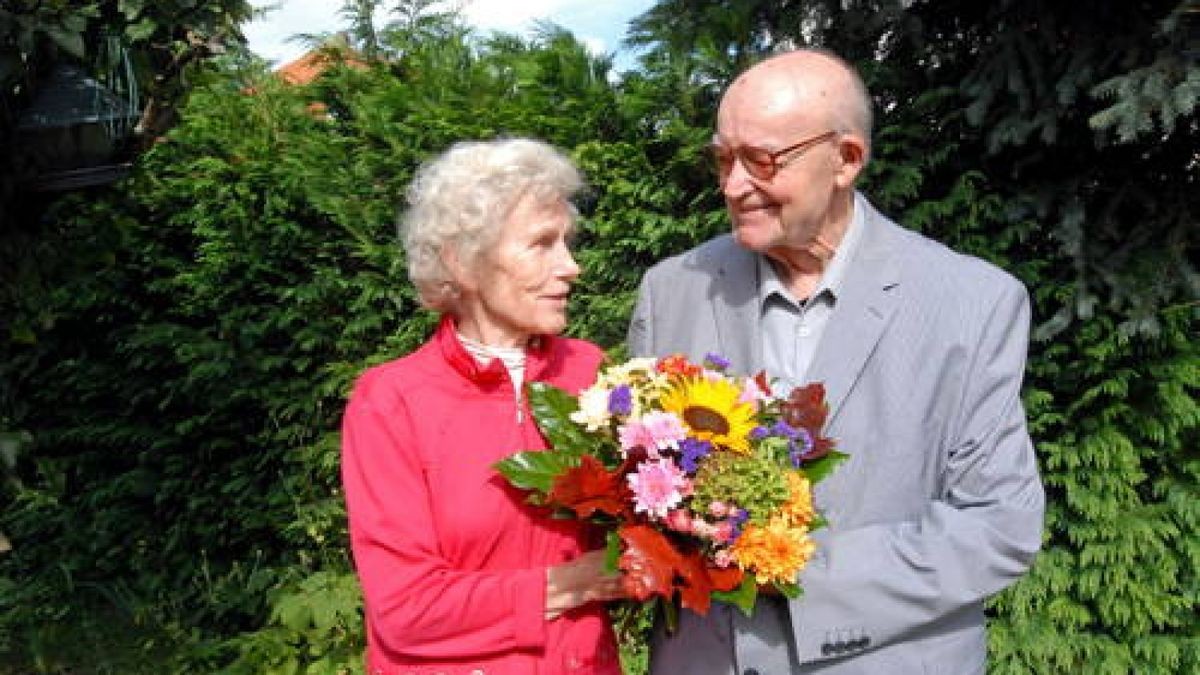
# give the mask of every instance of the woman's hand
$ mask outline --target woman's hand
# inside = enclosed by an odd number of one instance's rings
[[[548,568],[546,578],[546,602],[545,615],[548,620],[556,618],[565,612],[590,602],[614,600],[625,597],[620,573],[606,571],[605,566],[605,551],[601,549],[586,553],[571,561]]]

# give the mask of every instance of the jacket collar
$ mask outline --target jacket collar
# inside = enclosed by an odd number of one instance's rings
[[[861,194],[855,193],[855,209],[863,211],[861,239],[844,272],[836,310],[826,327],[805,379],[824,382],[830,406],[830,423],[835,418],[846,397],[857,381],[894,311],[898,294],[894,291],[900,281],[898,227],[881,214]],[[698,263],[716,271],[719,288],[712,295],[718,348],[738,372],[753,373],[763,368],[758,297],[759,273],[756,254],[736,244],[729,235],[724,235],[719,246],[705,250],[708,255]]]
[[[451,368],[468,380],[483,386],[493,386],[510,381],[507,371],[499,359],[493,359],[485,365],[481,365],[463,346],[457,336],[453,316],[444,313],[432,339]],[[553,343],[558,339],[553,336],[535,336],[526,350],[525,377],[527,382],[542,380],[553,364],[555,351]]]
[[[830,409],[829,424],[833,423],[844,401],[857,382],[896,308],[900,296],[896,290],[901,280],[900,228],[874,209],[864,197],[856,194],[856,209],[864,209],[862,239],[845,277],[838,310],[834,312],[825,328],[808,374],[808,379],[825,382]]]

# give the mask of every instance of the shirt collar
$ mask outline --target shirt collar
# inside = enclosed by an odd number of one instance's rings
[[[834,300],[838,297],[850,261],[859,247],[864,227],[865,209],[860,202],[861,197],[856,192],[850,224],[820,280],[811,298],[818,298],[826,294]],[[759,253],[757,260],[759,287],[759,303],[762,308],[771,296],[777,294],[782,298],[798,305],[802,303],[787,290],[767,256]]]
[[[459,341],[453,318],[448,314],[443,314],[433,339],[438,345],[445,359],[452,368],[468,379],[482,385],[495,385],[509,381],[508,372],[500,359],[492,359],[486,364],[480,364]],[[554,336],[541,335],[535,337],[526,351],[525,376],[527,381],[540,381],[553,364],[557,354],[553,348]]]

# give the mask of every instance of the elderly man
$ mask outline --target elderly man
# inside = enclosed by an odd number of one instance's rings
[[[1040,545],[1044,499],[1020,398],[1030,314],[1027,292],[1017,280],[995,267],[900,228],[873,208],[854,186],[870,155],[871,99],[855,70],[835,55],[811,49],[770,57],[734,80],[721,101],[713,150],[733,232],[652,267],[643,280],[628,336],[632,353],[642,355],[722,353],[740,372],[766,371],[784,386],[823,381],[831,407],[827,432],[851,458],[817,488],[816,500],[832,525],[815,533],[820,548],[799,579],[805,593],[798,600],[763,595],[752,617],[718,604],[705,618],[685,612],[676,635],[657,635],[652,647],[652,672],[663,675],[984,673],[986,650],[983,601],[1024,574]]]

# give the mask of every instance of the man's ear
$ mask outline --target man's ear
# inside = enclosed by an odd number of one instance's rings
[[[844,189],[852,189],[859,175],[865,166],[867,155],[866,143],[857,133],[850,132],[839,135],[838,146],[837,168],[835,172],[835,180],[838,186]]]

